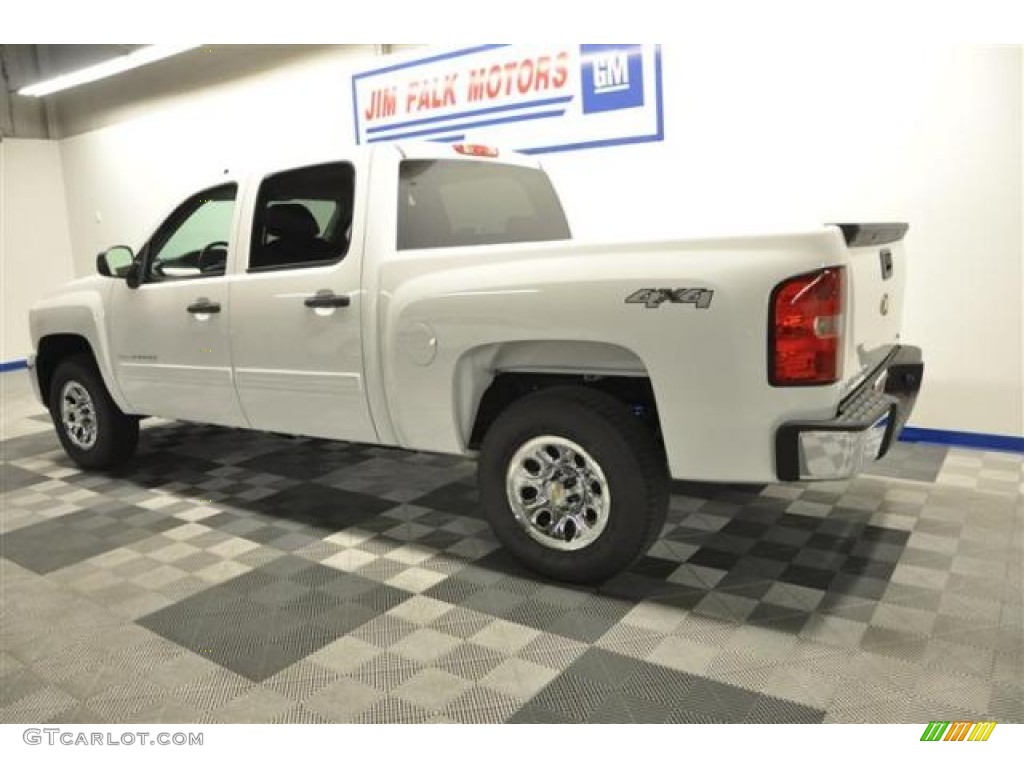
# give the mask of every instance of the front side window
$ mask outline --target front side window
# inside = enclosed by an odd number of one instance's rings
[[[570,232],[561,204],[548,178],[542,171],[532,168],[488,162],[461,160],[405,160],[400,164],[397,246],[398,250],[411,249],[544,241],[569,239]]]
[[[249,271],[259,271],[319,266],[340,261],[348,252],[351,235],[354,200],[354,167],[347,163],[333,163],[278,173],[263,180],[257,200],[249,265]]]
[[[177,208],[157,231],[146,248],[146,281],[152,282],[176,279],[219,276],[225,273],[237,189],[237,185],[232,183],[206,190],[190,198]]]

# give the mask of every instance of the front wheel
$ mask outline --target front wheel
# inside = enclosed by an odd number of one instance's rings
[[[104,469],[116,466],[131,456],[137,445],[139,433],[138,418],[123,413],[112,400],[92,359],[85,356],[76,356],[63,361],[57,366],[51,381],[49,397],[50,412],[59,438],[66,453],[77,464],[86,469]]]
[[[668,504],[668,479],[663,454],[650,430],[631,416],[626,407],[608,394],[580,387],[558,387],[531,394],[513,403],[489,429],[483,445],[478,470],[481,497],[486,514],[500,542],[529,567],[546,576],[569,582],[593,582],[604,580],[629,566],[651,545],[663,526]]]

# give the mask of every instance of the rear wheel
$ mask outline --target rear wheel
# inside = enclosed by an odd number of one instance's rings
[[[92,359],[84,354],[66,359],[57,366],[51,381],[49,397],[50,412],[59,438],[66,453],[78,465],[87,469],[106,469],[122,463],[134,453],[138,440],[139,431],[137,418],[123,413],[112,400]]]
[[[668,501],[668,481],[663,454],[649,429],[632,417],[624,405],[607,394],[579,387],[558,387],[532,394],[513,403],[492,425],[484,441],[478,469],[481,496],[485,512],[499,540],[529,567],[549,577],[572,582],[602,581],[629,566],[656,539],[664,522]]]

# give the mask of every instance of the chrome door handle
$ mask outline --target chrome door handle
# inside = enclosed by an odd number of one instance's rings
[[[211,302],[205,299],[200,299],[186,307],[187,312],[194,314],[212,314],[221,312],[221,307],[219,303]]]
[[[327,308],[346,307],[350,305],[351,301],[349,295],[337,295],[328,292],[324,292],[305,298],[304,303],[307,308]]]

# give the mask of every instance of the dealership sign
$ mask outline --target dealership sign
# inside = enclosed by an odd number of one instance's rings
[[[627,44],[541,45],[488,45],[405,59],[396,63],[352,75],[355,134],[357,144],[402,140],[465,141],[497,144],[528,152],[546,152],[662,140],[663,124],[660,46]]]

